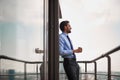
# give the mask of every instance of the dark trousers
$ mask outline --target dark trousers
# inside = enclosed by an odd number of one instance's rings
[[[79,80],[79,66],[77,62],[76,63],[76,59],[72,58],[64,58],[64,64],[63,62],[64,69],[67,75],[68,79],[69,80]]]

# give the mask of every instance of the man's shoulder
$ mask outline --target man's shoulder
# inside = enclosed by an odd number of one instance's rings
[[[61,33],[58,35],[61,36],[63,34]]]
[[[67,36],[63,33],[59,34],[59,37],[63,37]]]
[[[67,34],[63,32],[60,34],[58,35],[62,36],[67,36]]]

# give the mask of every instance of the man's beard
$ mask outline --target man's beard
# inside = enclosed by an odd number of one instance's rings
[[[68,32],[67,30],[67,33],[71,33],[70,29]]]

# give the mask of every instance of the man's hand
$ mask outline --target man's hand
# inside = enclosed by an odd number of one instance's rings
[[[75,53],[78,53],[82,52],[82,48],[81,47],[77,47],[79,48],[72,51]]]

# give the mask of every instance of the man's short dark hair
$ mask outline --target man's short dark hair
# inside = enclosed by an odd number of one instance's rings
[[[68,25],[67,24],[70,22],[66,20],[67,21],[62,21],[60,24],[60,28],[62,32],[64,31],[64,27]]]

